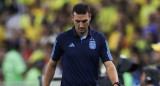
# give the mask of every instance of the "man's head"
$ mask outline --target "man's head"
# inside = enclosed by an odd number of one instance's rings
[[[88,34],[88,29],[89,23],[91,19],[91,17],[90,10],[88,6],[84,4],[77,4],[73,7],[72,14],[72,20],[75,26],[75,29],[78,35],[80,36],[84,36]]]

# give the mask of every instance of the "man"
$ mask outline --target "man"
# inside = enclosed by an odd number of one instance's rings
[[[98,86],[97,79],[98,81],[98,78],[99,56],[102,60],[106,68],[109,77],[114,86],[119,86],[117,72],[115,67],[111,60],[113,60],[111,56],[109,48],[104,36],[100,33],[91,29],[91,27],[89,27],[89,23],[91,19],[91,17],[90,10],[88,6],[84,4],[78,4],[74,6],[72,13],[72,19],[74,23],[74,25],[71,30],[61,33],[56,39],[51,56],[44,78],[43,86],[49,86],[50,83],[54,75],[56,66],[58,60],[62,57],[62,63],[63,73],[62,77],[61,86]]]

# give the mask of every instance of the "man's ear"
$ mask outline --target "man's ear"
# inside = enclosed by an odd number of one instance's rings
[[[72,16],[72,21],[74,21],[73,18],[74,20],[74,15],[72,13],[71,18]]]
[[[92,16],[90,12],[89,17],[91,21],[91,18]]]

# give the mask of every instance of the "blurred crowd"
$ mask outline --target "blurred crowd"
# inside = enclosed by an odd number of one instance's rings
[[[88,4],[91,9],[92,17],[90,24],[92,28],[101,32],[104,34],[108,42],[114,61],[115,65],[120,57],[129,59],[133,62],[138,65],[134,70],[130,71],[124,71],[122,77],[124,81],[125,86],[140,86],[140,84],[145,86],[146,82],[143,78],[144,73],[149,70],[143,69],[146,67],[152,68],[160,71],[160,44],[157,43],[160,42],[160,0],[0,0],[0,78],[1,84],[8,86],[13,86],[13,83],[24,83],[28,86],[38,86],[39,81],[38,77],[43,74],[48,61],[49,61],[55,39],[58,34],[64,31],[71,29],[73,24],[71,19],[71,15],[72,7],[77,3],[84,3]]]

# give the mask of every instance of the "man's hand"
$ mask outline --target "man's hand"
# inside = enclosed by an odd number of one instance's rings
[[[115,84],[114,86],[120,86],[116,84]]]

